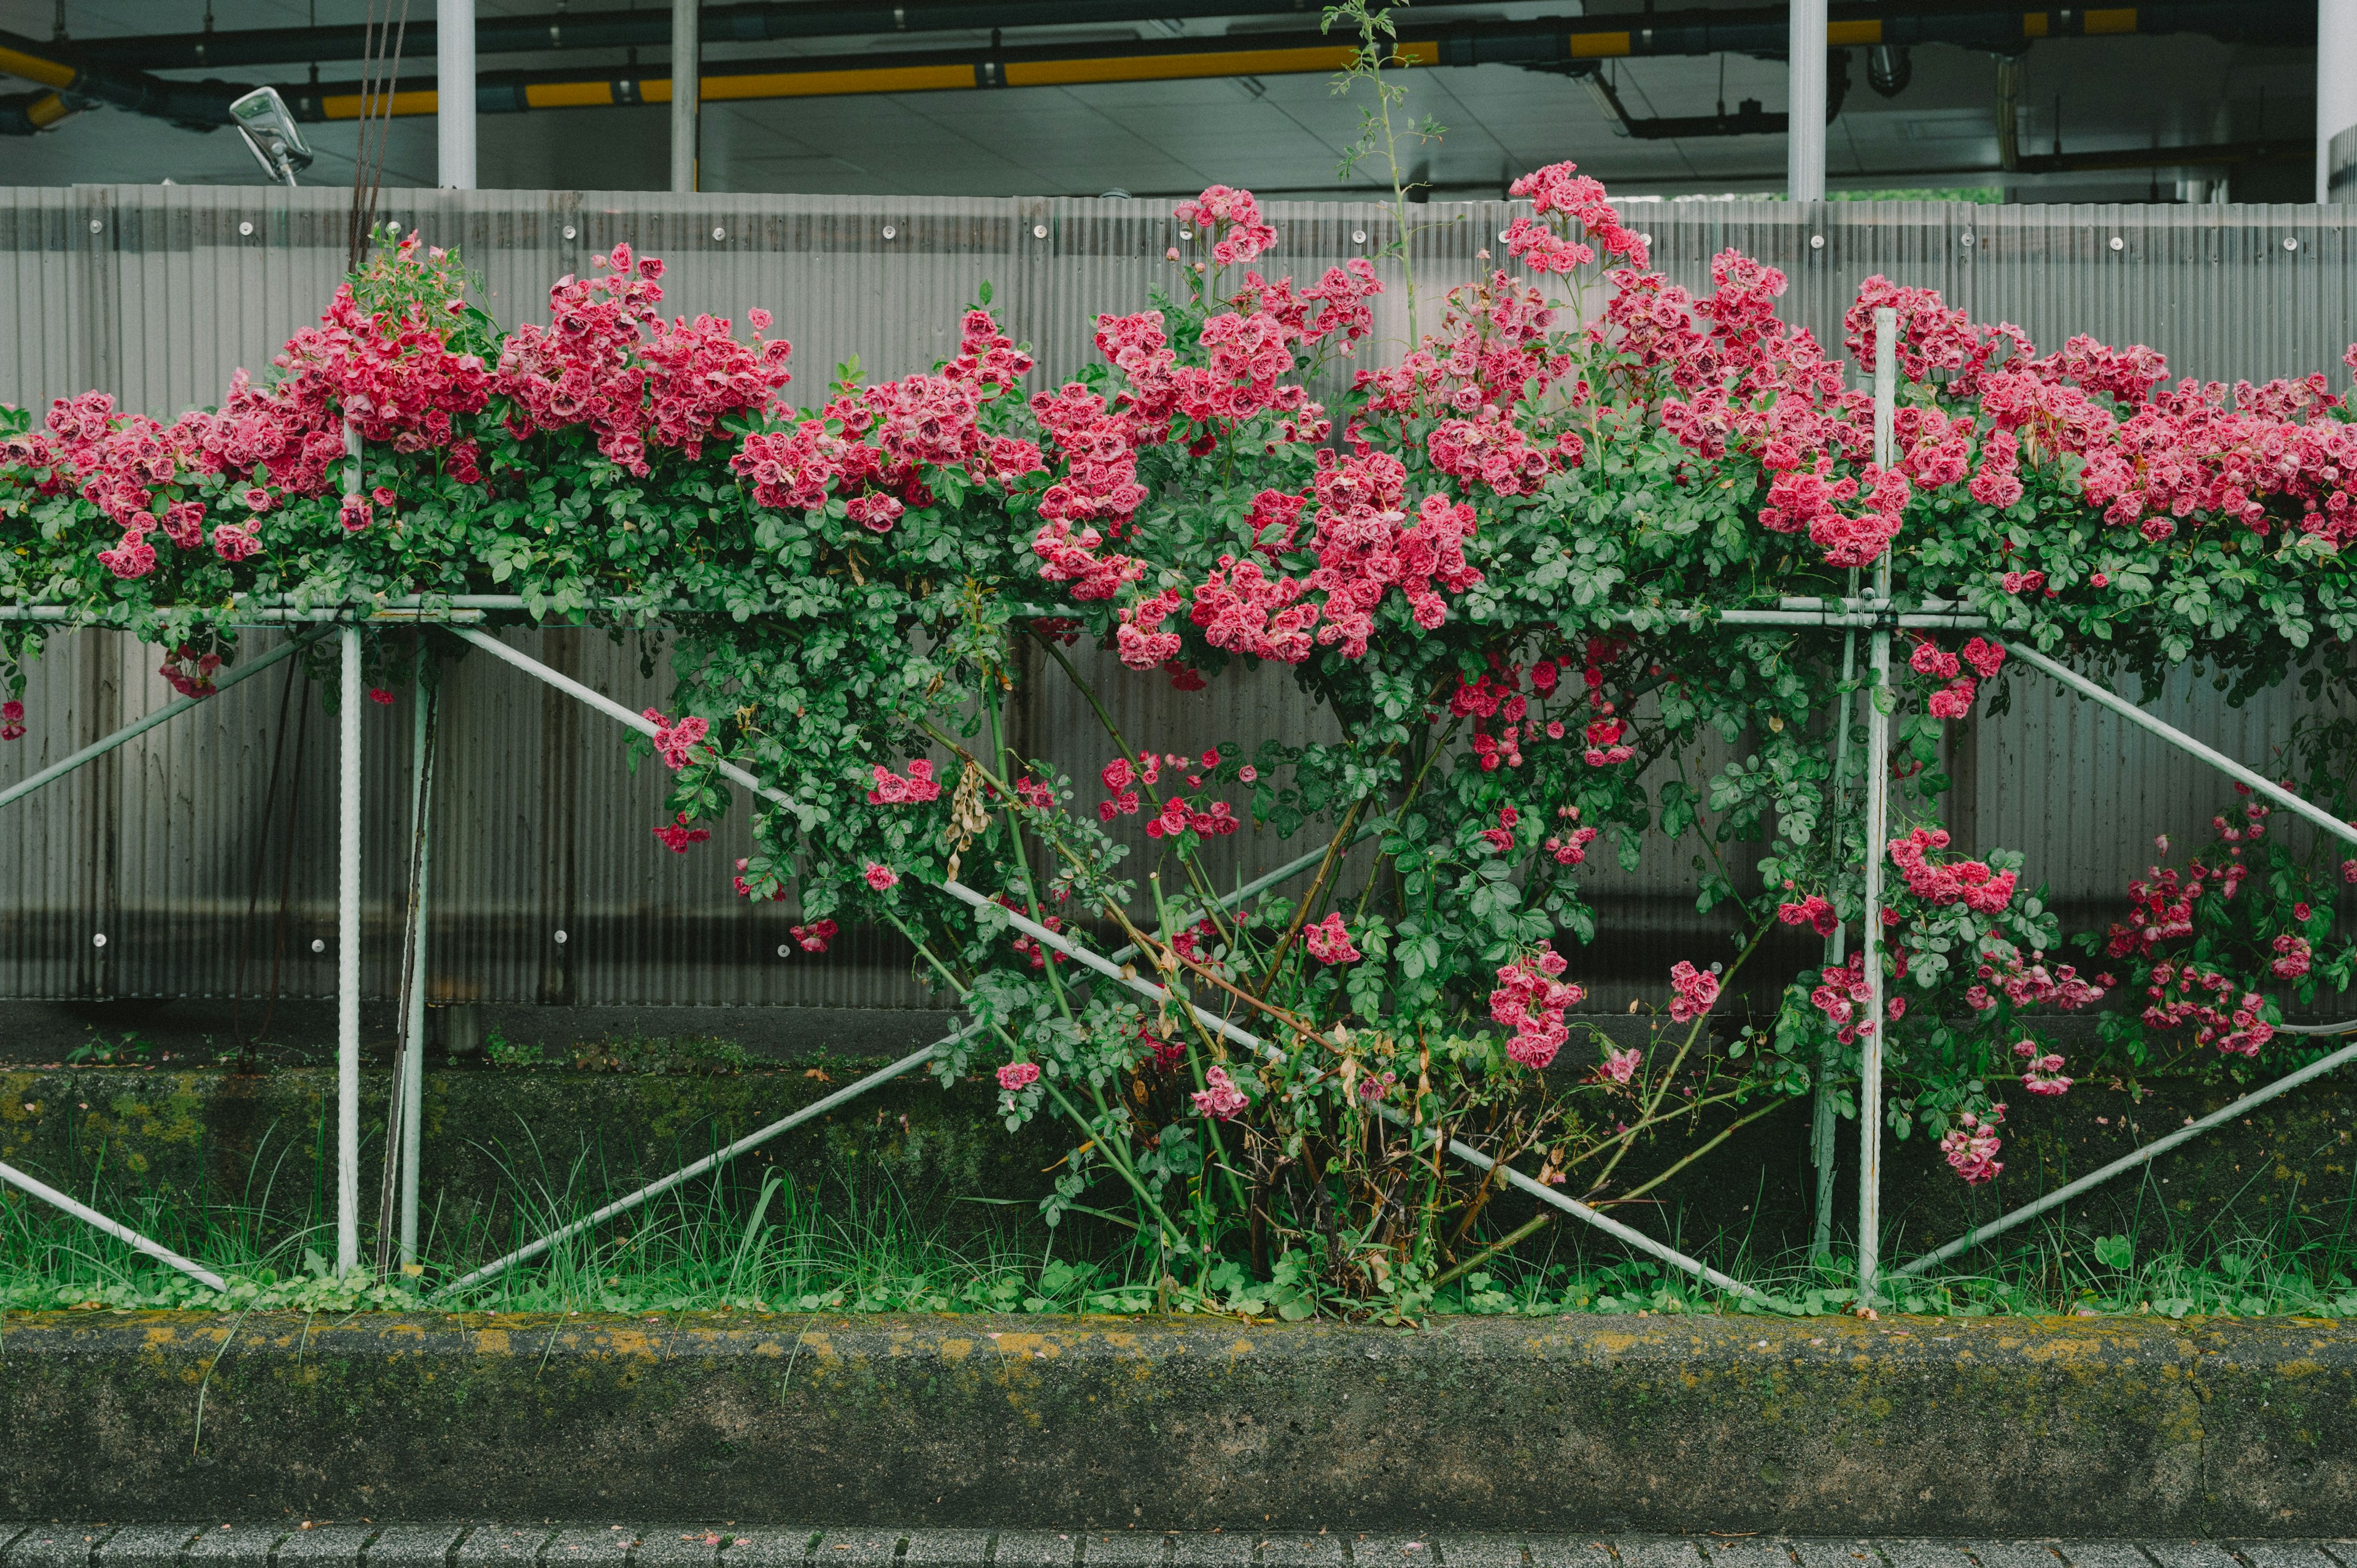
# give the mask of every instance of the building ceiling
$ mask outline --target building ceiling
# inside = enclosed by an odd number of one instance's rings
[[[1372,192],[1389,177],[1381,160],[1338,174],[1369,100],[1318,73],[766,100],[706,105],[701,180],[709,190],[814,193],[1173,196],[1218,181],[1307,199]],[[1887,97],[1870,86],[1862,48],[1828,140],[1828,186],[1836,191],[1966,188],[2027,200],[2305,199],[2312,188],[2313,48],[2178,36],[2050,38],[2028,46],[2014,80],[2018,146],[2034,161],[2152,163],[2152,166],[2002,170],[1998,130],[2001,62],[1986,50],[1921,44],[1904,90]],[[1518,170],[1569,157],[1626,196],[1775,192],[1784,182],[1781,134],[1634,139],[1589,81],[1508,64],[1421,67],[1403,73],[1409,114],[1446,127],[1437,142],[1408,145],[1402,163],[1444,197],[1495,195]],[[668,109],[657,105],[536,111],[481,118],[479,183],[489,188],[660,188],[667,174]],[[38,186],[98,182],[253,183],[257,173],[239,142],[108,108],[78,115],[38,137],[0,139],[0,181]],[[65,0],[69,40],[199,31],[332,25],[401,7],[396,0]],[[1684,117],[1785,107],[1781,61],[1725,55],[1619,60],[1601,71],[1631,116]],[[1109,23],[1075,2],[1068,26],[1020,29],[1020,41],[1086,40],[1107,48],[1314,25],[1315,8],[1302,15]],[[913,46],[985,48],[987,30],[813,38],[710,46],[706,64],[802,54],[888,56]],[[1417,6],[1402,17],[1505,21],[1555,16],[1603,18],[1649,8],[1633,0]],[[425,116],[394,121],[385,142],[384,179],[394,186],[434,183],[435,124]],[[306,182],[349,181],[360,135],[348,121],[307,128],[320,155]],[[626,67],[624,51],[485,56],[481,68],[578,66],[592,75]],[[0,28],[47,40],[57,24],[58,0],[0,0]],[[164,73],[299,83],[299,64]],[[555,14],[559,0],[479,0],[481,16]],[[2225,145],[2233,161],[2169,166],[2166,147]],[[328,60],[318,70],[329,81],[358,74],[355,62]],[[630,0],[576,0],[575,11],[626,9]],[[433,0],[408,0],[413,23],[431,18]],[[416,77],[434,70],[427,51],[404,64]],[[651,48],[636,63],[661,70],[667,49]]]

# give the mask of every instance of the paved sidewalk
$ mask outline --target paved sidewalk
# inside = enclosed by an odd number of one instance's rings
[[[0,1525],[0,1568],[2357,1568],[2357,1541],[1860,1540],[1758,1536],[1619,1537],[1446,1534],[1428,1538],[1374,1532],[1302,1533],[781,1529],[607,1524],[401,1523],[296,1521],[286,1523]]]

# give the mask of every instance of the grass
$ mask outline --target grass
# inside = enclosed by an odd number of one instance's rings
[[[332,1271],[332,1230],[321,1213],[296,1226],[270,1222],[268,1188],[203,1210],[117,1189],[84,1195],[124,1221],[230,1278],[231,1290],[220,1294],[62,1214],[13,1194],[0,1204],[0,1309],[178,1307],[336,1311],[444,1307],[506,1312],[959,1312],[1143,1314],[1161,1309],[1159,1260],[1123,1230],[1074,1223],[1046,1232],[1021,1211],[918,1203],[884,1183],[813,1189],[779,1172],[743,1185],[692,1183],[464,1294],[428,1300],[425,1291],[616,1197],[584,1162],[551,1170],[531,1150],[501,1163],[506,1199],[459,1222],[427,1215],[422,1273],[382,1282]],[[2024,1230],[1929,1278],[1888,1281],[1882,1311],[1959,1316],[2078,1314],[2357,1316],[2357,1241],[2347,1213],[2249,1229],[2229,1218],[2179,1231],[2149,1179],[2125,1214],[2164,1231],[2163,1244],[2140,1256],[2126,1234],[2091,1234],[2060,1220]],[[1743,1305],[1648,1259],[1618,1255],[1561,1227],[1442,1288],[1433,1315],[1678,1314],[1740,1309]],[[1758,1255],[1742,1238],[1705,1250],[1724,1271],[1764,1291],[1779,1312],[1817,1316],[1854,1311],[1857,1298],[1847,1262],[1833,1256]],[[1265,1315],[1287,1292],[1228,1267],[1209,1301],[1172,1300],[1173,1307]]]

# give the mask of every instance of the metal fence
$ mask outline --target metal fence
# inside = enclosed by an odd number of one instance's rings
[[[925,1001],[887,944],[860,937],[823,960],[782,956],[784,907],[747,908],[729,894],[727,867],[744,849],[742,816],[683,858],[655,843],[662,780],[629,768],[615,734],[475,654],[452,675],[438,768],[431,983],[436,999],[587,1004],[916,1005]],[[877,378],[929,367],[954,347],[958,313],[986,280],[1012,333],[1035,344],[1047,379],[1086,362],[1094,314],[1145,306],[1178,227],[1159,205],[1133,202],[404,191],[386,193],[384,217],[465,252],[503,324],[536,318],[548,285],[619,242],[667,257],[667,306],[733,315],[765,305],[796,347],[796,394],[813,403],[843,360]],[[13,807],[0,822],[0,994],[48,998],[334,991],[334,732],[290,661]],[[1719,250],[1740,248],[1792,275],[1785,314],[1834,343],[1857,282],[1874,273],[1933,287],[1984,319],[2012,319],[2050,348],[2076,332],[2160,348],[2179,371],[2221,381],[2331,371],[2357,330],[2351,208],[2121,208],[1749,202],[1640,203],[1631,212],[1675,280],[1700,289]],[[240,364],[264,371],[275,347],[323,306],[342,267],[344,193],[209,188],[0,188],[0,400],[30,405],[91,386],[156,414],[214,400]],[[2223,788],[2196,762],[2112,715],[2025,682],[2009,714],[1981,719],[1959,756],[1952,815],[1969,842],[2020,847],[2069,919],[2095,919],[2147,857],[2150,834],[2197,832]],[[155,653],[110,632],[60,638],[33,673],[29,738],[0,751],[3,784],[168,701]],[[1164,749],[1317,732],[1322,721],[1275,671],[1183,694],[1094,660],[1128,735]],[[1655,853],[1635,875],[1601,868],[1588,880],[1608,932],[1589,959],[1598,1005],[1613,1009],[1712,930],[1693,913],[1684,859]],[[386,995],[396,983],[410,725],[399,706],[368,714],[367,990]],[[1436,327],[1440,292],[1477,273],[1515,207],[1497,201],[1416,208],[1417,327]],[[2232,710],[2190,670],[2157,698],[2156,712],[2231,754],[2264,767],[2302,710],[2289,691]],[[1275,203],[1275,266],[1304,275],[1382,245],[1390,219],[1371,206]],[[666,702],[669,681],[601,632],[518,633],[516,644],[635,708]],[[1031,749],[1083,778],[1103,759],[1085,705],[1051,680],[1026,716]],[[1410,325],[1398,266],[1378,332],[1395,353]],[[1223,846],[1247,869],[1275,863],[1285,850],[1242,833]]]

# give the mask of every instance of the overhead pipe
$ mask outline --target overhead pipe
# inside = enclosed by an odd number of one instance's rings
[[[43,129],[87,103],[104,103],[169,121],[186,128],[208,131],[231,123],[229,104],[251,87],[211,80],[199,82],[170,81],[138,70],[92,62],[79,47],[36,39],[0,30],[0,73],[19,77],[50,91],[58,103],[46,106],[39,98],[22,105],[22,129],[14,113],[0,117],[0,132],[26,134]]]
[[[1356,48],[1319,31],[1143,40],[1112,48],[1101,42],[1018,45],[713,62],[701,73],[701,99],[730,101],[1329,72],[1346,66]],[[1781,59],[1787,47],[1786,13],[1775,10],[1654,14],[1641,28],[1595,31],[1587,19],[1547,18],[1440,23],[1406,31],[1394,48],[1406,62],[1428,67],[1502,63],[1556,71],[1586,70],[1600,59],[1736,52]],[[2111,13],[1943,9],[1918,14],[1835,15],[1826,28],[1832,48],[1935,42],[1994,49],[2018,48],[2026,38],[2163,30],[2198,31],[2250,41],[2293,42],[2314,32],[2314,19],[2212,0],[2184,0],[2179,5],[2126,8],[2110,24]],[[478,78],[477,102],[482,113],[670,102],[670,76],[559,67],[492,73]],[[298,117],[317,120],[356,119],[363,110],[360,81],[281,85]],[[414,81],[393,98],[394,114],[434,113],[436,86]]]
[[[2002,49],[2040,38],[2197,32],[2228,42],[2304,44],[2318,37],[2313,6],[2247,5],[2246,0],[2189,0],[2126,7],[2042,9],[1986,5],[1921,5],[1906,11],[1852,0],[1830,6],[1826,44],[1892,50],[1927,42]],[[939,0],[905,5],[864,0],[851,4],[741,4],[705,7],[700,25],[706,44],[757,43],[816,38],[1006,29],[1089,23],[1315,14],[1307,0],[1095,0],[1079,18],[1068,0]],[[82,59],[110,67],[146,70],[307,63],[365,58],[366,28],[355,25],[90,39],[75,46]],[[1599,29],[1596,18],[1557,18],[1554,25],[1571,31],[1575,59],[1736,53],[1781,59],[1789,52],[1789,6],[1775,6],[1664,12],[1627,19],[1641,26]],[[476,21],[475,52],[488,55],[663,46],[670,38],[670,16],[662,9],[498,16]],[[438,28],[420,23],[418,47],[438,46]]]

